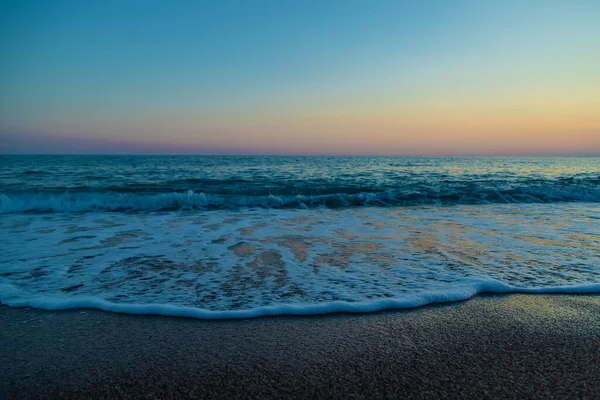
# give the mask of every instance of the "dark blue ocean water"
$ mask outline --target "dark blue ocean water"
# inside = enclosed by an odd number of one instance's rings
[[[265,315],[376,311],[467,299],[479,293],[600,293],[600,158],[415,158],[393,157],[174,157],[0,156],[0,302],[7,305],[56,309],[89,307],[118,312],[188,316],[200,318],[245,318]]]
[[[579,201],[600,202],[600,158],[421,158],[399,157],[350,157],[154,156],[0,156],[0,212],[91,211],[144,211],[206,209],[234,209],[242,207],[293,208],[372,206],[395,206],[433,204],[521,203]]]

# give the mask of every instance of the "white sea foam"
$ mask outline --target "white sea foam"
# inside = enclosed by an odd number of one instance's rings
[[[154,314],[203,318],[248,318],[269,315],[302,315],[338,312],[371,312],[389,309],[416,307],[433,303],[465,300],[479,293],[600,293],[600,228],[597,223],[600,207],[593,203],[577,204],[472,206],[328,210],[279,210],[180,212],[141,214],[100,214],[5,215],[0,222],[0,302],[12,306],[26,306],[52,310],[74,308],[96,308],[108,311],[138,314]]]
[[[100,298],[89,297],[73,298],[61,298],[57,296],[43,296],[10,299],[15,293],[9,285],[0,285],[0,291],[6,291],[4,304],[14,307],[29,307],[52,311],[74,309],[89,308],[118,313],[131,314],[154,315],[203,319],[242,319],[269,316],[292,315],[317,315],[335,313],[368,313],[396,309],[406,309],[415,308],[430,304],[463,301],[471,298],[478,294],[534,293],[539,294],[587,294],[600,293],[600,284],[578,285],[558,287],[530,288],[512,288],[499,282],[473,282],[471,286],[449,289],[444,292],[435,292],[419,295],[408,296],[401,298],[390,298],[352,303],[340,301],[317,304],[281,304],[269,306],[262,306],[251,309],[215,311],[186,306],[176,306],[168,304],[124,304],[108,302]]]

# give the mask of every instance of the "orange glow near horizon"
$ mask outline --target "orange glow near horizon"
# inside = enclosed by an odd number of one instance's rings
[[[0,43],[4,63],[0,63],[0,152],[179,152],[250,154],[481,155],[600,155],[600,7],[593,4],[556,2],[526,3],[515,1],[492,3],[460,0],[451,4],[417,5],[413,2],[382,2],[372,8],[360,3],[343,10],[332,4],[307,10],[301,3],[270,10],[273,6],[228,8],[215,3],[213,17],[207,18],[203,7],[172,9],[167,3],[158,7],[174,14],[173,19],[165,22],[160,11],[151,10],[140,20],[134,12],[123,17],[129,24],[114,19],[122,11],[118,3],[104,6],[82,5],[81,9],[60,1],[55,5],[60,12],[47,14],[44,7],[10,9],[3,16],[10,40]],[[80,12],[98,24],[76,24]],[[235,14],[243,24],[232,28],[228,20]],[[133,44],[129,38],[132,28],[141,34]],[[194,13],[206,17],[200,25]],[[35,15],[41,26],[28,22]]]

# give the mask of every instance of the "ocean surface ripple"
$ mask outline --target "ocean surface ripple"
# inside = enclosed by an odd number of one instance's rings
[[[44,212],[97,212],[118,211],[141,212],[254,208],[337,208],[363,206],[393,207],[398,206],[433,205],[574,202],[600,202],[600,158],[558,158],[552,159],[484,158],[318,157],[162,157],[2,156],[0,175],[0,213]]]
[[[91,307],[114,312],[167,315],[214,319],[341,312],[370,312],[467,299],[480,293],[600,293],[600,158],[493,158],[467,159],[368,157],[183,157],[1,156],[0,165],[0,302],[10,306],[58,309]]]

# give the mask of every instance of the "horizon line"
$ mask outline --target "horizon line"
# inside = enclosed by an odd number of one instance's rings
[[[321,154],[300,153],[298,154],[274,153],[171,153],[78,153],[37,153],[15,152],[0,152],[0,156],[97,156],[150,157],[251,157],[350,157],[400,157],[413,158],[417,157],[422,158],[579,158],[595,158],[600,157],[600,153],[596,154],[578,154],[574,155],[556,154],[537,155],[533,154],[514,155],[504,154],[490,155],[480,154],[448,155],[436,155],[416,154],[412,155],[404,154]]]

